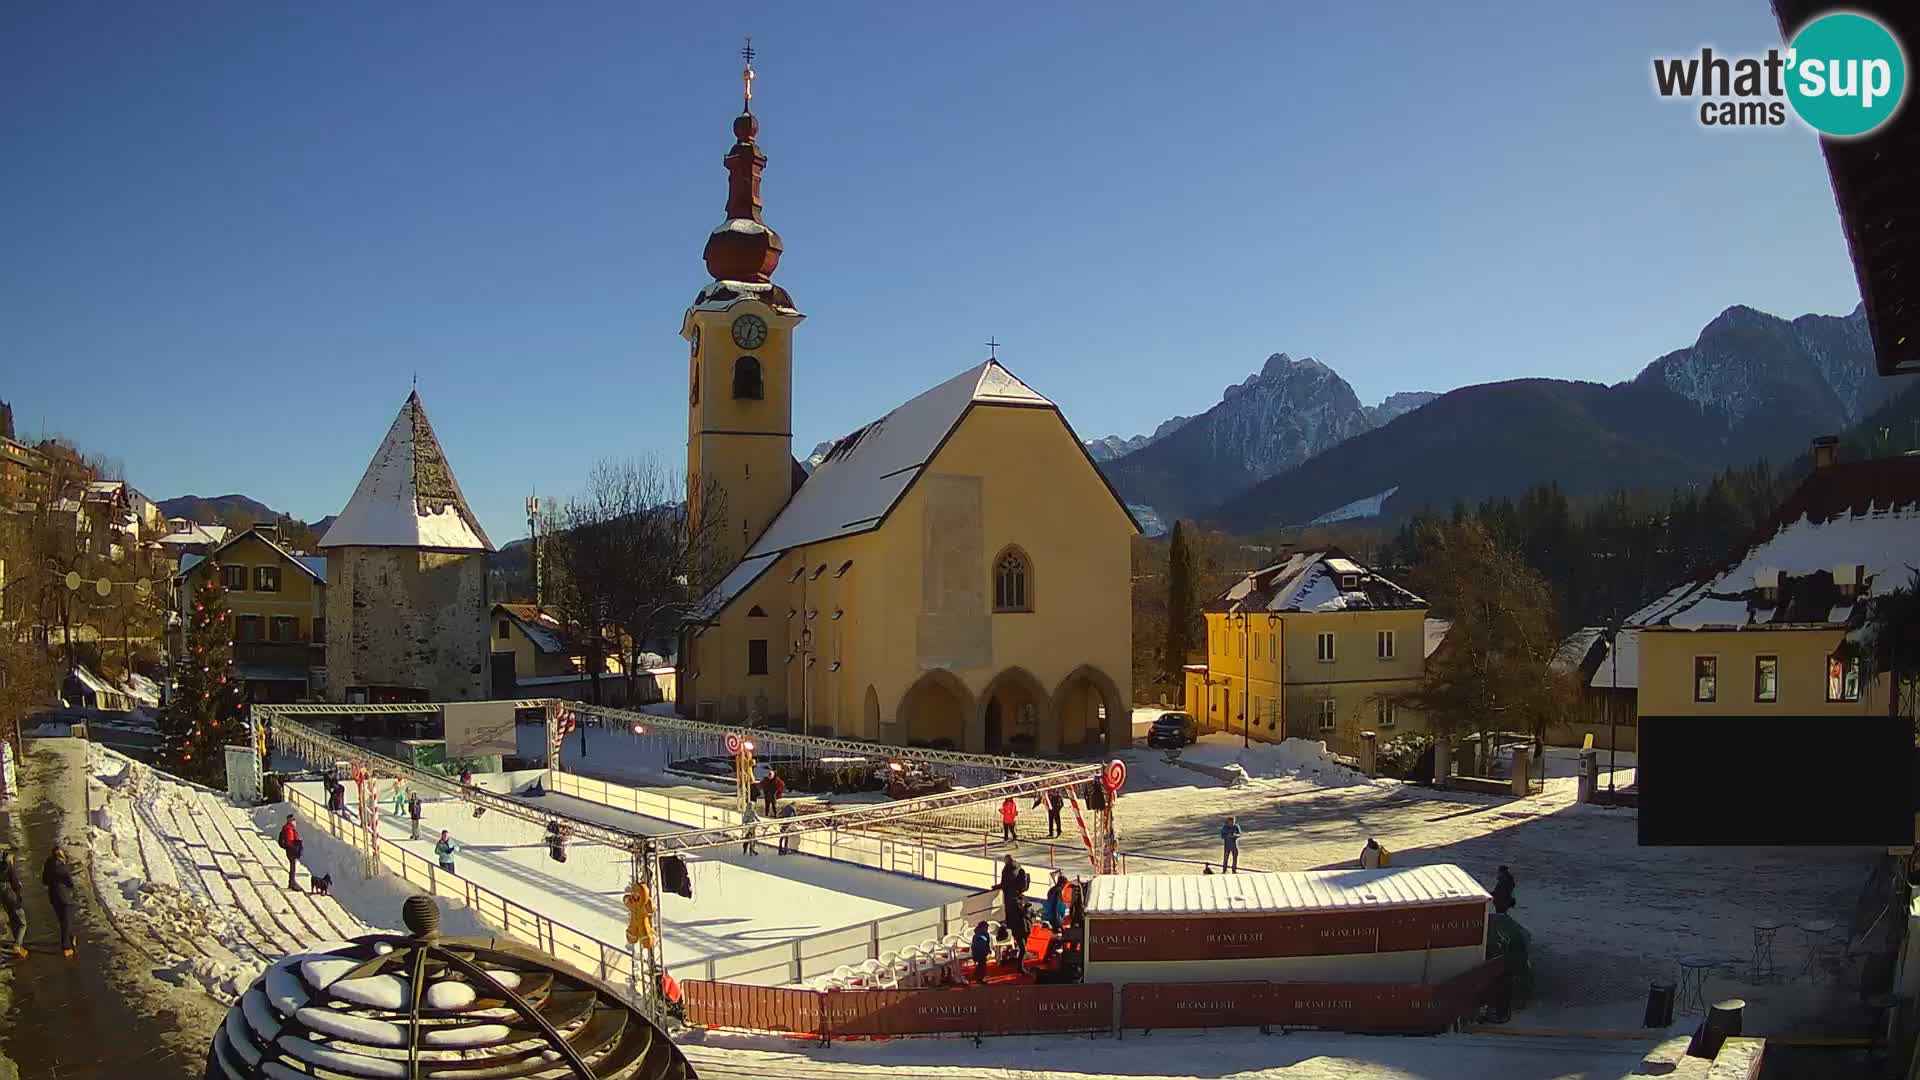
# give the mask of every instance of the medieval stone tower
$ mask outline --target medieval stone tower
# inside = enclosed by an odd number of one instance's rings
[[[488,554],[494,549],[466,502],[430,424],[417,392],[408,397],[347,505],[319,543],[328,559],[327,642],[327,699],[331,702],[373,703],[478,700],[487,696]]]

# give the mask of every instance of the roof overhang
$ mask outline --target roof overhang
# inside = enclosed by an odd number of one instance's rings
[[[1911,99],[1918,94],[1909,70],[1907,100],[1891,120],[1876,131],[1855,139],[1820,139],[1870,329],[1878,370],[1883,376],[1920,373],[1920,200],[1914,199],[1915,177],[1920,175],[1920,110]],[[1829,13],[1847,11],[1871,16],[1892,31],[1907,53],[1910,68],[1920,50],[1920,5],[1910,0],[1852,0],[1843,4],[1825,0],[1772,0],[1775,13],[1786,41],[1811,19]]]

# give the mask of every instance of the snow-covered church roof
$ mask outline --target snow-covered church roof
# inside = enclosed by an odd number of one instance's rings
[[[1054,407],[1052,402],[1025,384],[996,361],[987,360],[905,402],[881,418],[837,440],[800,489],[747,553],[747,559],[870,530],[878,526],[974,404]]]
[[[760,577],[788,549],[869,531],[879,526],[974,405],[1047,408],[1059,412],[1052,401],[1031,388],[995,360],[987,360],[905,402],[886,415],[835,441],[779,514],[734,569],[703,600],[695,612],[698,618],[711,617]],[[1131,516],[1115,492],[1116,503]]]
[[[354,546],[490,551],[495,550],[468,506],[430,424],[416,391],[406,400],[349,501],[320,542],[322,548]]]

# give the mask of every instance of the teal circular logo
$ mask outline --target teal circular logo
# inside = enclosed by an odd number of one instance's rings
[[[1856,13],[1833,13],[1814,20],[1803,27],[1792,40],[1788,58],[1788,97],[1796,113],[1808,124],[1827,136],[1849,137],[1867,134],[1884,124],[1900,106],[1906,83],[1905,59],[1898,40],[1876,20]]]

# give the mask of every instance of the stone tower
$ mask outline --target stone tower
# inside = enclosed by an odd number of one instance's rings
[[[725,536],[733,558],[741,556],[793,496],[795,464],[792,455],[792,331],[803,318],[786,291],[770,281],[782,253],[779,235],[763,223],[760,196],[761,176],[767,160],[755,141],[760,125],[751,110],[752,72],[749,55],[744,110],[733,120],[734,145],[723,160],[729,179],[725,221],[712,230],[704,249],[704,263],[713,278],[686,312],[681,333],[690,345],[688,456],[688,503],[694,513],[721,513],[727,526],[712,535]]]
[[[408,397],[347,505],[319,543],[327,557],[327,699],[332,702],[462,701],[488,696],[488,553],[495,550],[468,506],[430,424],[417,392]]]

